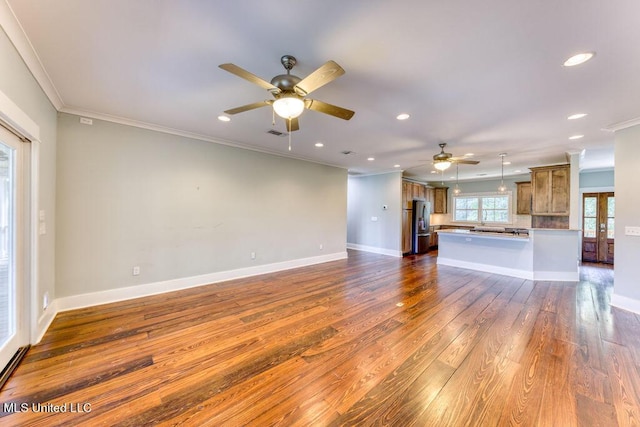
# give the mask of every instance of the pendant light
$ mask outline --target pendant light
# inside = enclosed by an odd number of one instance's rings
[[[506,153],[500,153],[499,155],[501,158],[501,183],[499,187],[498,186],[498,190],[500,193],[504,193],[506,191],[506,187],[504,183],[504,157],[508,154]]]
[[[459,188],[458,181],[458,164],[456,161],[456,183],[453,191],[454,195],[458,195],[461,193],[461,189]]]

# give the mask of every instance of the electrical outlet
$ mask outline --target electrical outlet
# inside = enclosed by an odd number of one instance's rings
[[[140,274],[140,267],[138,266],[134,266],[132,270],[132,275],[136,276]]]
[[[376,222],[378,221],[378,217],[374,216],[372,216],[371,219],[372,222]]]
[[[256,254],[255,252],[251,252],[250,255],[251,259],[254,260],[256,259]]]
[[[625,235],[632,236],[640,236],[640,227],[634,226],[625,226]]]
[[[320,244],[319,247],[320,250],[323,250],[323,244]]]

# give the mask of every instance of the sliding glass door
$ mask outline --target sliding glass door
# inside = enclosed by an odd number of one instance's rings
[[[21,241],[22,232],[21,209],[22,198],[21,165],[21,143],[13,134],[0,127],[0,370],[5,366],[20,347],[25,344],[26,329],[25,320],[26,309],[24,297],[22,268],[23,257],[20,251],[26,246]]]

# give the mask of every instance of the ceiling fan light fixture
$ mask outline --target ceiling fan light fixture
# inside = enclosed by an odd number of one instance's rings
[[[577,113],[572,115],[571,115],[566,118],[569,120],[574,120],[582,118],[588,115],[585,113]]]
[[[595,52],[583,52],[585,53],[580,53],[573,56],[567,59],[563,64],[564,66],[569,67],[579,65],[584,63],[592,59],[595,54]]]
[[[304,110],[305,105],[303,100],[295,96],[284,96],[279,98],[273,102],[273,108],[276,114],[281,117],[285,119],[292,119],[296,118],[300,116]]]
[[[437,170],[442,171],[446,170],[447,169],[451,166],[451,163],[452,162],[444,160],[446,161],[436,161],[434,162],[434,166]]]

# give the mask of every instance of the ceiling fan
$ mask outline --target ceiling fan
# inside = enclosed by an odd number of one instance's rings
[[[335,62],[330,60],[303,79],[289,73],[297,62],[296,58],[290,55],[283,55],[280,60],[286,71],[286,74],[277,75],[269,82],[233,64],[229,63],[218,65],[222,69],[236,75],[269,91],[275,99],[260,101],[224,111],[228,114],[235,114],[266,106],[272,105],[275,113],[284,118],[289,132],[299,130],[298,118],[305,108],[347,120],[351,118],[356,112],[347,109],[309,98],[305,98],[308,94],[334,80],[346,72]]]
[[[444,150],[446,143],[440,143],[439,145],[441,148],[441,152],[433,156],[433,163],[435,168],[441,171],[448,169],[453,163],[460,164],[472,164],[474,165],[479,163],[480,161],[470,160],[464,157],[455,157],[450,153],[446,153]]]

